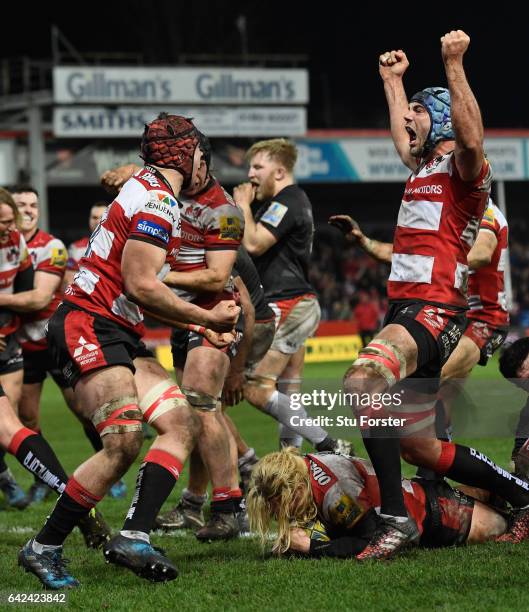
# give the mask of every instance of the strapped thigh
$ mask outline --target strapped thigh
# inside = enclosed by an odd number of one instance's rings
[[[133,432],[142,430],[142,413],[138,406],[136,397],[132,396],[125,396],[108,402],[104,404],[96,410],[92,417],[92,421],[101,438],[102,436],[112,433],[122,433]]]
[[[139,406],[143,414],[143,420],[151,425],[157,418],[171,410],[177,408],[187,405],[184,395],[178,386],[169,378],[163,380],[150,389],[141,400]]]
[[[356,368],[357,366],[370,367],[386,380],[388,387],[391,387],[397,382],[406,376],[406,360],[400,348],[392,342],[384,339],[377,338],[373,340],[365,347],[360,352],[352,367]]]

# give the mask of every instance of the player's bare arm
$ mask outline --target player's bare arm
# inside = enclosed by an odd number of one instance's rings
[[[337,215],[329,217],[329,223],[341,230],[348,241],[357,243],[366,253],[379,261],[387,263],[391,263],[393,248],[393,244],[379,241],[369,238],[363,233],[358,223],[348,215]]]
[[[455,156],[455,162],[461,178],[466,181],[471,181],[477,178],[482,168],[484,158],[483,143],[483,127],[480,109],[466,78],[463,63],[463,57],[468,48],[470,41],[469,36],[460,29],[446,34],[441,39],[441,50],[451,98],[451,119],[456,141]]]
[[[226,301],[219,304],[219,308],[208,311],[179,298],[161,281],[157,277],[165,262],[166,256],[165,250],[142,241],[128,240],[123,251],[121,267],[125,292],[129,299],[151,312],[167,318],[194,323],[221,332],[230,331],[236,322],[241,309],[233,301]]]
[[[498,243],[496,235],[491,231],[487,229],[481,229],[478,234],[476,241],[468,254],[467,259],[470,270],[476,270],[490,263]]]
[[[408,109],[408,101],[403,82],[403,76],[409,66],[409,62],[403,50],[392,50],[379,55],[379,72],[382,79],[390,116],[390,126],[392,138],[396,149],[403,163],[413,171],[417,168],[416,158],[410,153],[408,132],[405,127],[404,116]]]
[[[34,289],[12,294],[0,294],[0,305],[16,312],[30,312],[42,310],[50,304],[62,280],[59,275],[41,271],[36,271],[34,277]]]
[[[139,170],[140,166],[131,163],[129,164],[105,171],[100,177],[101,184],[109,194],[116,195],[127,180],[129,180],[133,174]]]
[[[255,222],[250,206],[254,198],[255,192],[255,187],[250,183],[244,183],[234,188],[233,197],[235,202],[243,212],[245,221],[243,244],[249,253],[254,256],[261,255],[270,249],[278,241],[275,237],[263,224]]]
[[[221,251],[206,251],[206,262],[207,268],[199,270],[187,272],[170,271],[164,279],[164,283],[169,286],[185,289],[189,291],[206,292],[217,292],[222,291],[229,277],[235,261],[237,253],[235,250],[225,250]]]
[[[250,347],[252,343],[255,323],[255,309],[251,301],[250,295],[242,279],[239,276],[234,279],[235,286],[240,295],[240,301],[244,315],[244,324],[243,337],[238,347],[237,353],[233,358],[230,364],[230,369],[226,378],[223,390],[223,399],[228,406],[235,405],[242,401],[244,385],[246,381],[244,373],[246,361]]]

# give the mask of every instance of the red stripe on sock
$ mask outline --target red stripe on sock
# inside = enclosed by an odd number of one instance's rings
[[[230,488],[228,487],[221,487],[217,488],[214,488],[212,492],[212,501],[215,502],[219,502],[224,501],[230,498],[231,497],[230,492]]]
[[[66,494],[80,505],[88,509],[95,507],[96,505],[102,498],[93,494],[86,489],[72,476],[69,479],[64,492]]]
[[[35,435],[39,435],[34,431],[25,427],[21,427],[13,436],[6,451],[15,456],[20,446],[24,440],[30,436]]]
[[[155,449],[150,449],[144,459],[144,463],[150,462],[158,464],[170,472],[177,481],[183,468],[182,463],[175,457],[166,451]]]
[[[440,457],[434,470],[436,472],[440,474],[446,474],[451,467],[453,463],[455,457],[456,449],[456,444],[449,442],[441,441],[442,448]]]
[[[147,422],[151,415],[162,402],[168,399],[176,398],[179,399],[185,399],[185,396],[177,385],[167,388],[151,405],[144,413],[144,421]]]

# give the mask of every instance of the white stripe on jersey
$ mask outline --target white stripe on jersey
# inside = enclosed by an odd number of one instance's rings
[[[137,305],[133,303],[122,294],[120,294],[112,303],[111,311],[115,314],[125,319],[135,325],[139,324],[143,320],[143,316]]]
[[[438,202],[422,200],[413,200],[409,202],[402,200],[398,216],[397,225],[406,228],[432,230],[438,231],[443,207],[443,202]]]
[[[458,289],[466,288],[467,284],[468,276],[468,265],[457,262],[456,265],[455,275],[454,282],[454,287]]]
[[[86,293],[89,294],[93,293],[100,278],[100,276],[94,273],[82,266],[80,266],[78,271],[74,277],[74,283],[79,287]]]
[[[500,272],[504,272],[505,270],[506,265],[507,261],[507,249],[506,248],[502,249],[501,249],[497,270]]]
[[[107,260],[112,248],[115,234],[107,229],[102,225],[100,225],[97,230],[97,235],[92,242],[92,251],[97,255],[103,259]]]
[[[431,284],[433,266],[434,266],[434,256],[413,255],[397,253],[393,253],[391,271],[388,281],[427,283]]]

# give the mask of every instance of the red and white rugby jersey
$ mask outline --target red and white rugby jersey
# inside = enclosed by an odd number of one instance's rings
[[[80,259],[78,271],[72,284],[66,289],[65,300],[86,310],[112,320],[140,335],[144,333],[143,310],[124,296],[121,272],[121,256],[127,240],[133,239],[147,242],[166,250],[166,263],[158,277],[163,278],[174,261],[180,245],[180,218],[179,205],[169,184],[155,168],[146,165],[127,181],[116,198],[105,212],[100,223],[91,236],[86,254]]]
[[[394,239],[391,271],[387,285],[388,298],[393,301],[418,300],[463,308],[467,306],[466,289],[468,273],[467,254],[475,240],[488,198],[492,178],[489,164],[486,160],[478,177],[473,182],[465,182],[458,175],[453,152],[431,159],[408,178],[399,212]]]
[[[61,280],[64,276],[67,262],[67,253],[66,248],[62,241],[43,231],[38,229],[32,237],[28,240],[27,245],[35,272],[43,272],[57,275]],[[47,349],[46,334],[45,330],[48,320],[55,311],[61,300],[61,281],[49,305],[41,311],[21,315],[22,325],[17,334],[18,340],[24,352]]]
[[[216,179],[212,178],[203,191],[191,197],[182,197],[181,220],[182,218],[181,246],[173,269],[180,272],[188,272],[207,268],[206,259],[206,251],[221,250],[237,250],[241,244],[244,228],[244,215],[227,192],[222,187]],[[197,295],[176,287],[175,292],[180,297],[189,301],[196,299]],[[225,288],[225,297],[229,297],[233,292],[233,287],[230,281]]]
[[[13,230],[6,241],[0,244],[0,293],[8,294],[12,294],[14,282],[18,272],[22,272],[31,266],[31,258],[25,241],[21,233],[17,230]],[[11,311],[0,309],[0,333],[6,336],[13,333],[19,326],[20,318]]]
[[[358,457],[348,457],[331,453],[307,454],[305,460],[309,469],[311,486],[319,517],[324,523],[330,526],[351,529],[372,508],[379,512],[381,503],[378,481],[371,463]],[[424,490],[416,483],[403,478],[402,485],[404,501],[409,514],[415,519],[421,533],[423,521],[426,515]]]
[[[497,245],[489,264],[469,273],[468,294],[468,304],[470,308],[466,318],[483,321],[494,327],[509,326],[509,314],[507,308],[504,280],[504,272],[507,255],[508,239],[508,223],[502,212],[490,199],[479,228],[480,231],[492,232],[497,237]]]
[[[89,237],[87,236],[70,244],[68,248],[68,259],[66,269],[68,270],[77,271],[79,267],[79,262],[84,255],[89,243]]]

